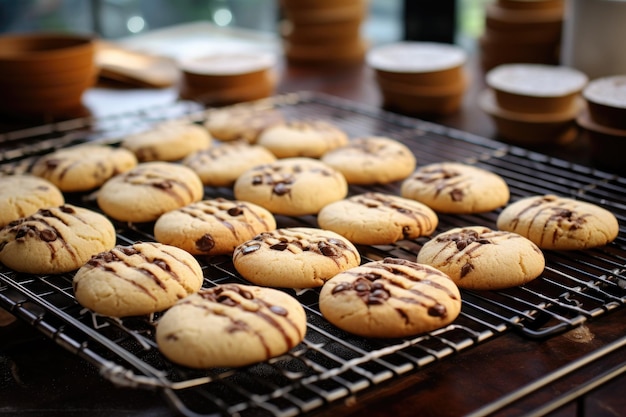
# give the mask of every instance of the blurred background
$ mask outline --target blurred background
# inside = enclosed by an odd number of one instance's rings
[[[215,26],[240,28],[276,34],[280,13],[277,0],[28,0],[0,0],[0,33],[50,30],[94,33],[103,38],[113,40],[144,33],[150,30],[196,21],[212,22]],[[369,0],[370,13],[363,26],[363,34],[373,45],[405,39],[453,42],[471,49],[483,30],[485,4],[494,0]]]

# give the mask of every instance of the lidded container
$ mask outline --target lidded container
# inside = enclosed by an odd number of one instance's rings
[[[383,99],[383,106],[403,113],[441,115],[457,111],[462,103],[467,84],[466,68],[467,54],[461,47],[449,44],[432,42],[405,41],[378,46],[371,49],[366,56],[367,66],[372,69]]]

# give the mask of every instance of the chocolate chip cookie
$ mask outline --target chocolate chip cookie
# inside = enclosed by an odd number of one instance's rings
[[[321,157],[321,161],[331,166],[343,174],[349,184],[367,185],[372,184],[385,184],[406,179],[416,168],[416,158],[410,149],[405,145],[393,139],[386,137],[363,137],[353,139],[346,145],[327,152]]]
[[[434,330],[446,326],[455,320],[461,309],[461,295],[455,283],[445,274],[433,267],[398,258],[386,258],[382,260],[370,262],[338,274],[325,283],[321,290],[319,305],[323,316],[330,322],[347,332],[366,337],[386,338],[405,337]]]
[[[477,213],[491,211],[504,205],[508,202],[510,195],[508,186],[502,177],[484,169],[470,165],[453,162],[444,162],[427,165],[419,168],[401,184],[401,195],[406,198],[417,200],[427,205],[437,212],[463,214]]]
[[[30,215],[42,208],[58,206],[62,205],[65,201],[63,194],[54,184],[42,178],[30,175],[12,175],[8,176],[0,176],[0,228],[13,221]]]
[[[154,226],[154,234],[157,241],[178,247],[196,255],[208,255],[231,254],[237,246],[263,232],[274,230],[277,226],[274,217],[268,210],[249,202],[233,201],[221,198],[193,203],[179,209],[170,211],[159,217]]]
[[[148,130],[130,135],[124,138],[121,144],[122,147],[133,152],[140,162],[159,161],[177,161],[199,150],[209,148],[212,143],[212,138],[208,131],[205,127],[189,122],[177,121],[169,121],[157,125]]]
[[[238,177],[244,172],[256,166],[273,162],[277,159],[271,152],[262,146],[251,144],[242,140],[236,140],[196,152],[190,155],[183,160],[183,164],[187,166],[196,172],[202,181],[204,185],[217,187],[224,186],[232,186]]]
[[[16,271],[37,274],[57,274],[72,271],[78,269],[94,255],[102,251],[109,250],[116,244],[116,234],[113,224],[103,215],[94,211],[67,204],[59,206],[41,209],[32,215],[15,220],[0,230],[0,261],[6,266]]]
[[[236,181],[234,185],[234,195],[237,200],[249,201],[264,207],[275,214],[291,215],[295,216],[311,214],[317,214],[321,208],[330,203],[344,198],[348,192],[347,183],[343,175],[327,165],[313,158],[284,158],[271,163],[257,166],[243,173]]]
[[[299,344],[304,338],[306,331],[306,316],[303,308],[297,300],[283,291],[270,288],[236,284],[224,284],[207,289],[203,289],[181,300],[164,314],[157,324],[156,335],[157,346],[164,356],[178,364],[192,368],[235,367],[243,366],[267,360],[285,353]]]
[[[357,195],[327,205],[319,212],[317,219],[319,226],[323,229],[331,230],[345,237],[355,244],[374,245],[390,244],[402,239],[413,239],[423,236],[429,236],[434,232],[438,224],[438,218],[436,213],[426,205],[416,201],[397,196],[374,192]]]
[[[114,219],[129,222],[145,222],[154,221],[162,214],[202,199],[204,190],[202,182],[195,172],[183,165],[167,162],[157,162],[142,163],[128,172],[113,177],[102,186],[97,195],[97,202],[101,210]]]
[[[128,171],[137,165],[137,159],[133,153],[125,149],[93,144],[85,144],[58,150],[43,156],[35,162],[31,169],[32,174],[46,179],[56,185],[62,192],[77,192],[93,190],[115,175]]]
[[[545,266],[545,258],[540,249],[532,242],[519,234],[503,231],[495,231],[481,225],[461,228],[455,228],[435,236],[422,247],[417,256],[417,262],[433,266],[446,274],[461,288],[480,290],[500,289],[522,285],[540,276]]]
[[[258,137],[257,143],[271,151],[277,158],[304,157],[319,158],[327,152],[331,150],[347,144],[348,140],[347,134],[336,126],[328,121],[314,119],[316,120],[294,120],[274,125],[265,129]]]
[[[360,254],[352,243],[337,233],[321,229],[302,227],[277,229],[273,231],[262,233],[250,240],[238,246],[233,253],[233,262],[236,269],[244,278],[255,284],[264,286],[294,288],[307,288],[318,287],[333,276],[346,269],[359,265],[360,261]]]
[[[153,242],[144,242],[126,246],[117,246],[110,250],[97,254],[78,270],[73,279],[73,290],[77,301],[83,306],[99,314],[115,317],[145,315],[165,310],[181,299],[200,290],[203,280],[202,270],[197,260],[187,252],[175,247]]]
[[[543,249],[564,250],[570,250],[585,249],[605,245],[611,242],[619,235],[619,224],[614,214],[607,210],[594,204],[554,195],[540,195],[521,199],[507,206],[498,216],[497,225],[499,229],[517,233],[527,238]]]

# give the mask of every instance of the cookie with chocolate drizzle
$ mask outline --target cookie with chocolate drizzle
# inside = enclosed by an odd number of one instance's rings
[[[340,273],[325,283],[321,290],[319,301],[320,310],[325,318],[336,326],[348,332],[365,337],[388,338],[407,337],[441,328],[453,322],[461,311],[461,297],[458,287],[446,274],[433,267],[398,258],[386,258],[379,261],[373,261]]]
[[[400,142],[388,137],[376,136],[355,138],[346,145],[327,152],[322,156],[321,161],[331,166],[343,174],[349,184],[369,185],[374,184],[385,184],[406,179],[416,168],[416,159],[410,148]]]
[[[164,314],[157,324],[156,340],[159,350],[171,361],[181,365],[193,368],[230,367],[239,367],[267,360],[285,353],[299,344],[304,338],[306,331],[306,316],[303,308],[297,300],[285,292],[270,288],[237,284],[224,284],[218,286],[202,290],[181,300]]]
[[[279,123],[267,128],[259,135],[257,143],[271,151],[278,158],[305,157],[318,158],[327,152],[342,146],[348,144],[348,137],[345,132],[327,120],[316,119],[310,120],[293,120]]]
[[[112,177],[116,175],[127,171],[135,167],[138,162],[134,154],[129,150],[117,147],[89,143],[60,149],[40,157],[31,168],[32,174],[45,179],[53,183],[63,192],[81,192],[93,190],[99,187]]]
[[[497,231],[481,226],[471,226],[451,229],[436,236],[422,246],[417,256],[417,262],[433,266],[446,274],[461,288],[480,290],[500,289],[518,286],[528,282],[540,276],[545,266],[545,258],[540,249],[532,242],[519,234],[505,231]]]
[[[108,218],[97,212],[68,204],[41,209],[29,216],[21,218],[10,223],[0,230],[0,262],[6,266],[16,271],[37,274],[55,274],[68,272],[78,269],[94,255],[102,251],[109,250],[115,245],[116,239],[115,228]]]
[[[97,202],[101,210],[114,219],[127,222],[146,222],[155,221],[162,214],[202,199],[204,191],[202,182],[195,172],[186,166],[174,163],[157,161],[141,163],[131,170],[110,179],[102,186],[97,195]]]
[[[201,267],[196,259],[184,250],[168,245],[152,242],[142,242],[127,246],[119,245],[110,250],[95,255],[83,266],[78,270],[73,279],[73,289],[76,300],[83,306],[99,314],[115,317],[146,315],[165,310],[181,299],[199,290],[203,282],[203,275]]]
[[[181,248],[194,255],[214,255],[231,254],[237,246],[261,233],[276,229],[276,222],[273,215],[267,210],[250,202],[234,201],[221,198],[203,200],[163,214],[156,222],[154,226],[154,236],[157,241]]]
[[[444,213],[466,214],[488,212],[504,205],[509,201],[510,193],[507,183],[499,175],[475,166],[454,162],[441,162],[420,167],[401,184],[401,195],[406,198],[413,199],[427,205],[437,212]]]
[[[234,185],[234,195],[237,200],[249,201],[264,207],[273,213],[293,216],[317,214],[321,208],[330,203],[344,198],[348,192],[347,182],[341,173],[320,161],[315,159],[302,157],[280,159],[272,163],[259,165],[243,173],[236,181]]]
[[[254,238],[238,246],[233,252],[233,262],[236,269],[244,278],[255,284],[273,287],[298,288],[309,288],[322,286],[326,281],[338,273],[360,264],[360,255],[357,249],[349,240],[334,232],[315,228],[299,227],[277,229],[273,231],[261,233]]]
[[[523,198],[507,206],[498,216],[497,225],[499,229],[517,233],[529,239],[542,249],[563,250],[579,250],[606,245],[617,238],[619,231],[619,224],[614,214],[607,210],[594,204],[554,195],[542,195]]]
[[[438,224],[437,214],[427,206],[419,202],[397,196],[374,192],[356,195],[330,204],[322,209],[317,217],[318,223],[321,228],[334,231],[345,237],[355,244],[372,245],[390,244],[402,239],[413,239],[423,236],[429,236],[434,232]]]

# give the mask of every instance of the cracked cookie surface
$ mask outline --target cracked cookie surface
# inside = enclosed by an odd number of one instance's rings
[[[503,231],[497,231],[481,226],[472,226],[461,228],[455,228],[442,233],[434,237],[423,245],[417,256],[417,262],[433,266],[445,273],[461,288],[481,290],[500,289],[522,285],[540,276],[545,266],[545,258],[540,249],[532,242],[519,234]]]
[[[402,259],[386,258],[379,261],[373,261],[340,273],[324,284],[320,294],[320,310],[327,320],[343,330],[365,337],[390,338],[411,336],[441,328],[453,322],[461,311],[461,297],[458,287],[447,275],[433,267]]]

